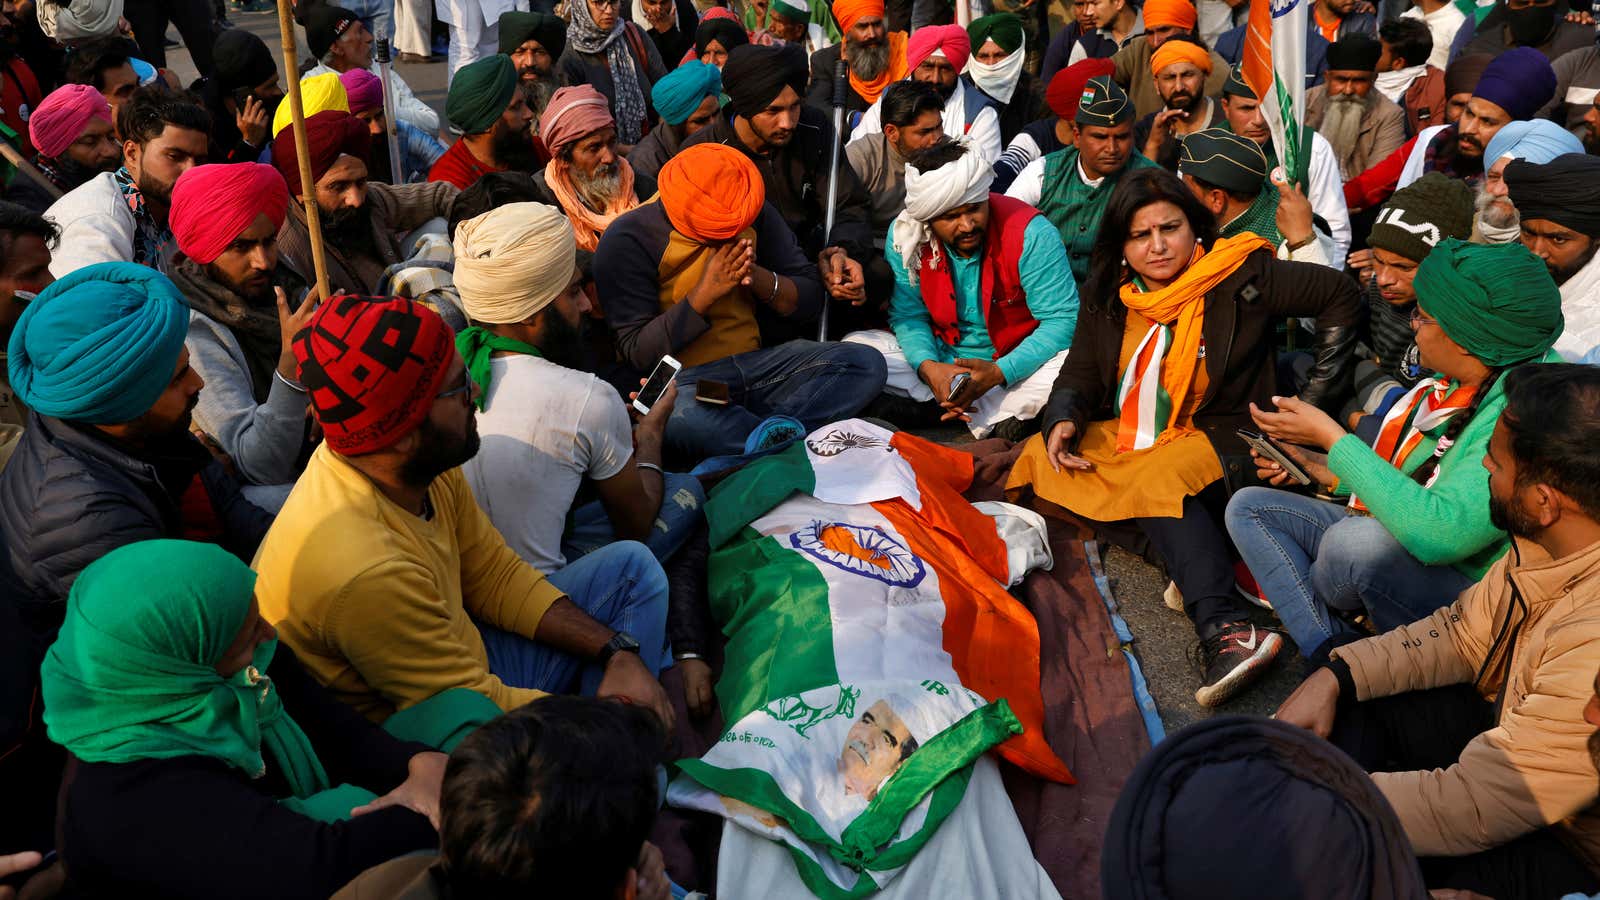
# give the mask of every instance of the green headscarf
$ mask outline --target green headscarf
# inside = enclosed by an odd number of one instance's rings
[[[240,561],[216,545],[173,540],[152,540],[119,547],[84,569],[75,582],[68,597],[66,621],[40,669],[48,737],[84,761],[117,763],[198,755],[219,759],[255,779],[265,773],[264,747],[298,798],[328,788],[328,778],[304,733],[286,713],[265,672],[276,648],[276,640],[258,646],[252,665],[225,680],[213,667],[235,638],[248,616],[256,575]]]
[[[1023,44],[1023,24],[1021,19],[1013,13],[1002,12],[996,13],[973,20],[967,28],[971,46],[971,52],[975,55],[985,42],[991,39],[1002,49],[1009,53],[1015,53]]]
[[[1434,247],[1419,265],[1413,284],[1419,304],[1427,315],[1434,317],[1449,338],[1491,369],[1538,359],[1556,343],[1564,328],[1560,292],[1544,263],[1520,243],[1481,245],[1446,237]]]
[[[481,326],[473,325],[456,334],[456,344],[469,376],[478,389],[473,401],[480,411],[486,408],[486,397],[492,382],[492,358],[495,351],[510,351],[538,357],[544,356],[537,347],[511,338],[498,335]]]
[[[446,119],[467,135],[473,135],[489,131],[506,111],[517,89],[518,77],[515,65],[508,56],[498,54],[480,59],[461,68],[452,77],[447,94],[445,108]]]

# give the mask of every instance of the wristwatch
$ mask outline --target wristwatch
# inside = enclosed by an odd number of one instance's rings
[[[637,655],[641,654],[641,645],[636,639],[624,632],[618,631],[601,650],[598,659],[602,665],[606,665],[617,652],[628,652]]]

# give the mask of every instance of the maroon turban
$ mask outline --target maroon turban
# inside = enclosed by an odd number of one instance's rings
[[[172,193],[169,223],[179,248],[184,255],[198,263],[210,264],[260,215],[265,214],[275,227],[281,227],[285,219],[288,195],[283,178],[273,167],[258,163],[198,165],[184,172],[177,181]]]
[[[310,166],[313,179],[319,181],[341,155],[350,155],[368,164],[371,138],[368,124],[346,111],[328,110],[309,117],[305,123],[309,147]],[[294,130],[291,126],[282,130],[272,142],[272,163],[282,175],[292,196],[303,196],[314,190],[314,184],[307,190],[301,184]]]

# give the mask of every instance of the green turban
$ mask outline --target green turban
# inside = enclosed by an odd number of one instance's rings
[[[566,43],[566,22],[558,16],[535,12],[509,11],[502,14],[498,21],[498,41],[499,53],[508,56],[529,40],[537,41],[554,61],[561,56]]]
[[[975,54],[986,41],[991,39],[1002,49],[1009,53],[1016,52],[1023,44],[1023,24],[1021,19],[1013,13],[1001,12],[982,17],[972,21],[967,29],[971,44],[971,50]]]
[[[468,135],[487,132],[507,109],[517,89],[518,77],[515,66],[508,56],[496,54],[476,61],[460,69],[450,83],[445,109],[447,120]]]
[[[1423,260],[1413,281],[1420,308],[1437,321],[1448,337],[1484,364],[1494,369],[1539,359],[1554,345],[1564,328],[1560,292],[1544,263],[1521,244],[1478,245],[1455,238],[1443,238]]]

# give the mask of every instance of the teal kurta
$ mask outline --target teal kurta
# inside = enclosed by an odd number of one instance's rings
[[[1104,178],[1098,186],[1092,187],[1084,182],[1078,167],[1079,151],[1074,147],[1068,147],[1046,156],[1039,210],[1058,230],[1067,250],[1069,264],[1075,280],[1081,286],[1088,278],[1093,245],[1098,233],[1098,224],[1121,175],[1131,170],[1157,167],[1156,163],[1134,150],[1123,169]]]

